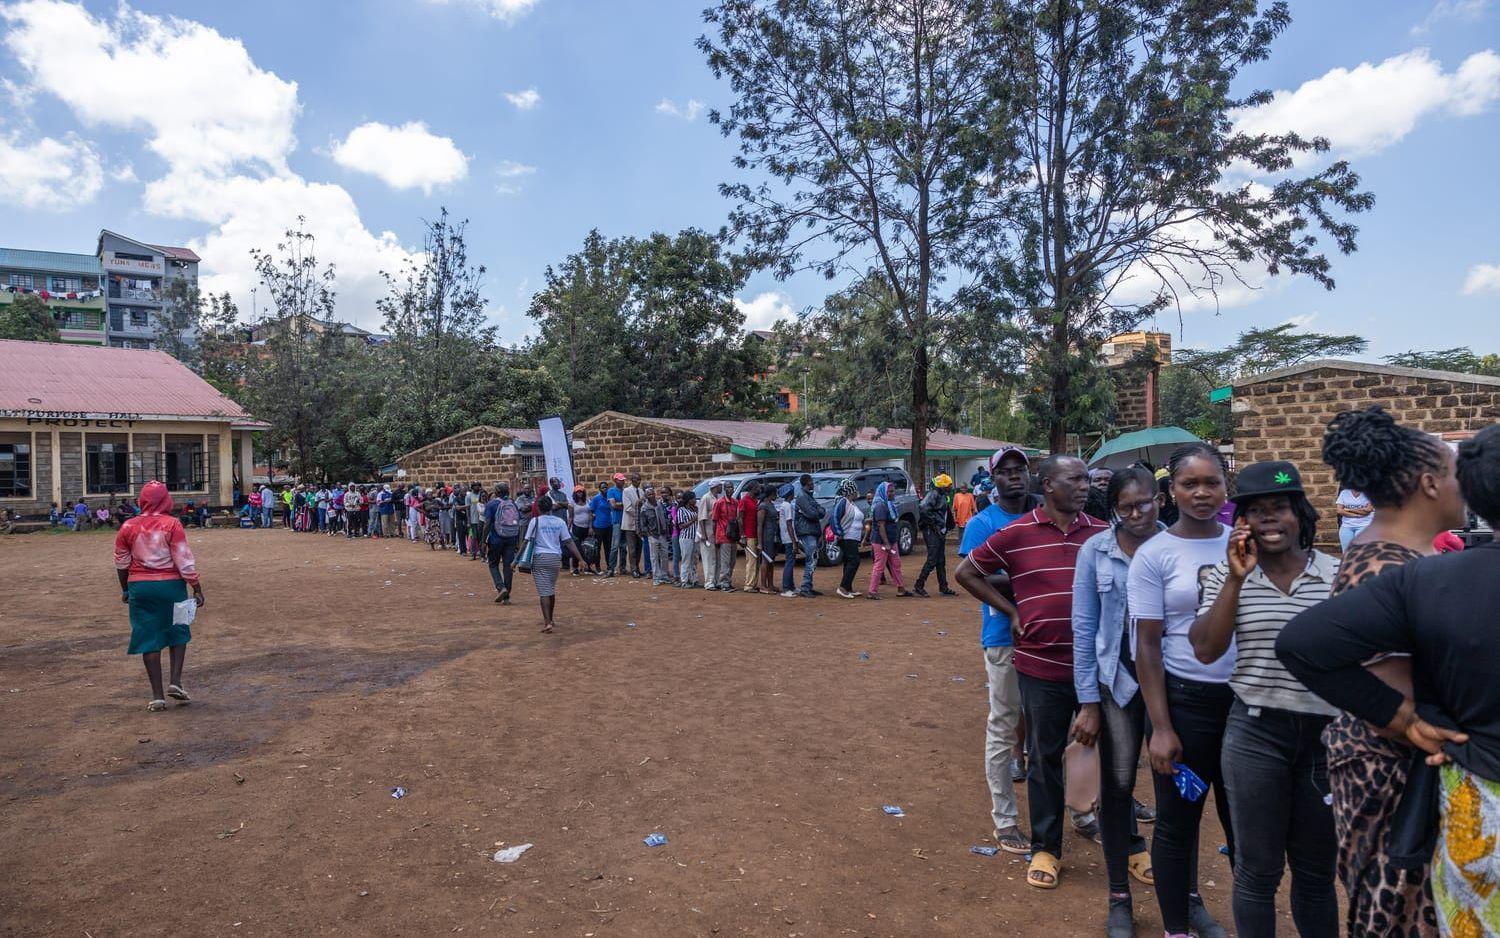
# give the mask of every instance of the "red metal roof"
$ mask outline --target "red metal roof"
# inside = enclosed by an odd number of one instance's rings
[[[151,245],[161,251],[166,255],[183,261],[196,263],[202,260],[193,250],[183,247],[178,247],[159,245]]]
[[[0,340],[0,417],[11,411],[102,414],[113,413],[208,418],[242,421],[251,419],[246,411],[171,356],[160,351],[8,340]]]

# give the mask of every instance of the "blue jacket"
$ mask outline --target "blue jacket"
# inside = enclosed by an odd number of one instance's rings
[[[1101,685],[1108,688],[1115,703],[1121,706],[1128,704],[1138,691],[1138,683],[1120,663],[1121,645],[1128,630],[1127,583],[1130,560],[1121,549],[1112,528],[1090,538],[1079,550],[1075,569],[1072,610],[1074,681],[1079,703],[1099,703]],[[1158,531],[1166,527],[1158,523]]]

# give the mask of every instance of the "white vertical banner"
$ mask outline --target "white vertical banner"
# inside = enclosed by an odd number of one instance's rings
[[[562,482],[563,490],[570,497],[575,483],[567,432],[561,416],[544,417],[538,422],[543,447],[547,478],[557,478]]]

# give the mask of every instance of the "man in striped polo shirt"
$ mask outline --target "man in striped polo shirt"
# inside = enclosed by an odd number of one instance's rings
[[[1030,759],[1027,778],[1033,859],[1027,883],[1046,890],[1056,886],[1063,831],[1065,793],[1062,760],[1078,705],[1073,685],[1071,608],[1073,574],[1080,546],[1108,525],[1082,512],[1090,487],[1086,465],[1074,456],[1054,455],[1043,461],[1038,469],[1045,503],[991,536],[969,554],[956,576],[960,584],[979,600],[993,606],[1016,623],[1014,660],[1019,679]],[[1002,573],[1008,576],[1013,603],[987,577]]]

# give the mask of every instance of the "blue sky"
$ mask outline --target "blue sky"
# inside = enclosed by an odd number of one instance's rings
[[[546,268],[577,248],[590,227],[614,236],[722,225],[729,207],[715,187],[732,176],[732,147],[706,119],[706,109],[729,103],[695,48],[704,0],[428,0],[74,3],[35,0],[0,4],[0,245],[89,252],[101,226],[159,243],[190,244],[202,253],[207,286],[232,290],[247,314],[251,306],[248,247],[265,246],[301,212],[340,271],[342,316],[378,327],[379,271],[399,264],[441,205],[470,220],[471,256],[486,265],[491,312],[506,340],[520,339],[528,325],[524,311]],[[1319,330],[1358,333],[1371,339],[1371,354],[1459,345],[1500,352],[1500,173],[1500,0],[1293,0],[1293,25],[1245,83],[1284,92],[1268,110],[1246,119],[1330,136],[1378,197],[1375,210],[1361,219],[1360,251],[1335,261],[1336,292],[1298,281],[1269,281],[1256,291],[1235,291],[1218,314],[1202,309],[1160,318],[1181,345],[1222,344],[1243,327],[1297,321]],[[830,285],[813,275],[782,282],[760,275],[742,293],[752,325],[821,302]]]

